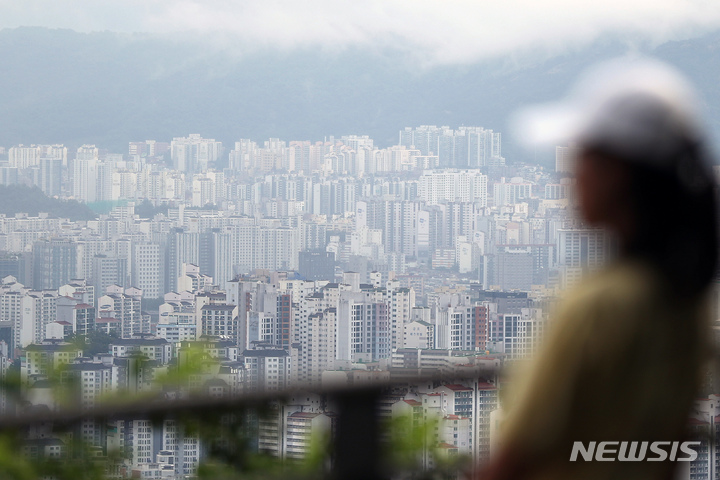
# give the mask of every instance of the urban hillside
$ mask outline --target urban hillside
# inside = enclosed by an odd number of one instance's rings
[[[30,187],[18,184],[0,185],[0,213],[10,217],[18,213],[25,213],[31,216],[36,216],[40,213],[47,213],[50,217],[59,218],[66,218],[73,221],[91,220],[96,218],[96,214],[84,204],[74,200],[62,200],[48,197],[37,187]]]

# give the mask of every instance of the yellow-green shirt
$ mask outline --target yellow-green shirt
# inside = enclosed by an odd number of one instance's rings
[[[691,404],[699,385],[701,367],[707,353],[708,323],[704,299],[683,300],[673,293],[656,272],[639,260],[619,261],[587,279],[567,297],[560,309],[539,355],[524,373],[513,380],[507,418],[502,427],[501,445],[518,454],[518,461],[527,461],[532,478],[634,478],[657,478],[667,472],[667,464],[646,461],[633,463],[569,461],[573,442],[630,441],[681,440]]]

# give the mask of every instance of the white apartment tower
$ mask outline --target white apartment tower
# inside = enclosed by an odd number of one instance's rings
[[[24,347],[31,343],[39,343],[43,341],[46,335],[46,325],[56,320],[56,304],[58,296],[57,291],[49,290],[42,291],[31,291],[24,295],[21,301],[21,314],[19,319],[20,324],[15,326],[15,345],[19,347]]]
[[[503,177],[500,182],[495,183],[493,187],[493,195],[494,205],[498,207],[505,205],[510,205],[519,203],[530,199],[532,195],[532,184],[523,180],[521,177],[512,177],[509,182]]]
[[[97,201],[98,158],[98,149],[93,145],[84,145],[78,148],[76,157],[73,162],[72,175],[72,192],[74,197],[79,201],[88,203]]]
[[[164,263],[164,259],[161,253],[161,245],[154,243],[135,243],[132,252],[131,284],[142,290],[143,294],[146,298],[160,298],[164,292],[164,277],[162,273]]]
[[[60,166],[67,166],[67,148],[62,145],[36,145],[26,146],[21,144],[17,146],[11,147],[8,151],[8,162],[10,167],[15,167],[21,169],[32,167],[40,164],[42,159],[56,159],[60,161]]]
[[[475,170],[462,170],[446,169],[425,171],[418,181],[418,197],[424,200],[430,205],[435,205],[442,202],[476,202],[481,207],[487,206],[488,187],[487,186],[488,180],[487,176]]]
[[[573,170],[573,166],[578,153],[578,147],[570,145],[572,146],[556,146],[555,170],[559,173],[571,173]]]
[[[142,292],[135,288],[122,289],[122,287],[110,286],[107,290],[107,294],[98,299],[98,316],[102,318],[115,318],[120,324],[120,332],[121,338],[130,338],[132,335],[142,333],[150,333],[150,320],[149,316],[143,316],[141,310],[141,304]]]
[[[203,138],[198,134],[191,134],[187,137],[177,137],[172,140],[171,145],[171,157],[176,170],[190,174],[198,173],[207,171],[209,164],[213,163],[221,157],[222,153],[222,143],[213,139],[207,139]]]
[[[316,313],[302,312],[295,318],[295,335],[298,341],[293,347],[292,370],[295,374],[293,380],[295,384],[304,386],[313,385],[320,385],[322,372],[329,370],[334,370],[336,351],[336,308],[330,308]]]

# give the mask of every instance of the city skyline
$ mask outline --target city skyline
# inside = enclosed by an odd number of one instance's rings
[[[533,377],[546,391],[535,391],[526,404],[546,405],[548,410],[518,425],[532,435],[535,421],[595,411],[589,395],[566,397],[576,383],[593,386],[593,398],[619,399],[636,375],[617,375],[643,351],[658,365],[681,365],[672,355],[688,343],[681,334],[651,345],[656,323],[647,323],[635,343],[617,341],[633,322],[618,321],[647,310],[625,308],[626,291],[637,296],[655,284],[612,281],[588,291],[600,292],[598,303],[581,288],[631,256],[635,230],[593,220],[584,211],[589,175],[580,170],[597,146],[558,141],[529,147],[517,114],[528,106],[558,101],[587,67],[610,59],[641,63],[650,56],[682,71],[697,88],[704,131],[696,135],[720,152],[720,7],[707,0],[618,0],[582,4],[571,0],[479,2],[473,0],[0,0],[0,423],[20,426],[0,433],[0,472],[73,479],[81,472],[98,479],[191,480],[199,477],[479,477],[493,457],[503,459],[519,376],[509,374],[538,354],[558,330],[571,346]],[[695,244],[681,252],[671,240],[711,216],[694,207],[671,208],[675,183],[655,183],[652,173],[621,162],[635,158],[619,156],[623,188],[608,203],[638,226],[648,216],[656,236],[685,264]],[[718,478],[720,465],[720,378],[706,366],[687,420],[698,455],[675,476],[683,480]],[[668,202],[651,220],[634,188],[648,180]],[[720,276],[708,281],[712,339],[720,339]],[[659,291],[669,308],[686,281]],[[657,390],[671,398],[681,390],[657,375]],[[616,350],[623,366],[612,371],[619,382],[602,372]],[[709,188],[720,185],[720,164],[708,168]],[[508,448],[510,461],[523,467],[523,449]],[[530,440],[553,445],[553,427]],[[680,183],[706,186],[678,168]],[[667,420],[647,409],[647,419],[662,427]]]

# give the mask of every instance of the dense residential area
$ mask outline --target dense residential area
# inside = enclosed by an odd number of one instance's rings
[[[412,418],[415,425],[437,424],[424,448],[423,466],[430,469],[441,459],[465,456],[477,465],[489,458],[500,410],[501,368],[536,352],[559,293],[612,257],[613,243],[602,230],[586,227],[573,216],[571,165],[572,147],[557,147],[555,170],[528,164],[505,165],[499,133],[477,127],[420,127],[400,130],[397,145],[379,149],[370,137],[349,136],[320,142],[269,140],[263,144],[241,139],[228,152],[220,142],[194,135],[161,141],[131,142],[127,152],[113,154],[96,146],[18,145],[3,150],[0,180],[7,188],[34,187],[57,202],[74,200],[94,210],[94,219],[72,220],[44,212],[0,216],[0,327],[2,372],[22,379],[22,400],[5,393],[1,403],[4,413],[67,408],[67,398],[88,411],[109,399],[148,395],[170,402],[198,395],[219,398],[273,392],[292,398],[270,404],[271,413],[256,421],[251,434],[253,451],[283,459],[304,459],[314,439],[335,430],[337,408],[315,389],[389,381],[397,385],[383,394],[382,418]],[[177,478],[192,476],[211,449],[199,435],[183,433],[183,425],[173,418],[158,422],[140,418],[100,422],[88,419],[72,433],[103,456],[122,452],[111,473],[114,477]],[[63,457],[68,437],[35,430],[26,440],[37,458]]]

